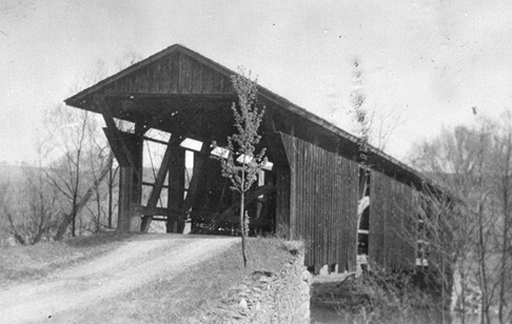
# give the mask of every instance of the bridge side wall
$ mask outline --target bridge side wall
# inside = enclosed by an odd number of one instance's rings
[[[290,171],[290,232],[292,240],[302,240],[306,243],[305,265],[319,269],[326,264],[338,264],[338,271],[354,271],[356,266],[357,203],[358,181],[358,164],[343,157],[313,144],[289,135],[281,134],[282,139],[288,160]]]

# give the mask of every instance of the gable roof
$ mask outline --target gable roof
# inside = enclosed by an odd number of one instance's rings
[[[235,72],[208,58],[179,44],[175,44],[109,77],[65,100],[67,105],[98,112],[92,103],[94,96],[98,94],[108,95],[129,96],[138,95],[151,97],[196,96],[208,98],[228,98],[231,103],[235,97],[231,85],[230,78]],[[357,152],[359,148],[359,142],[358,138],[327,121],[265,88],[258,84],[258,100],[277,107],[288,115],[294,116],[299,120],[304,120],[313,126],[314,131],[336,138],[344,144],[350,151]],[[381,171],[400,180],[421,188],[425,178],[420,173],[373,146],[368,145],[368,158],[378,164]]]

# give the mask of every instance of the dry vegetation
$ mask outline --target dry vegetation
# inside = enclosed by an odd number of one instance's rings
[[[415,323],[422,324],[432,324],[441,322],[441,316],[438,293],[429,292],[424,287],[420,288],[419,281],[424,282],[415,275],[396,274],[381,272],[375,272],[370,275],[366,273],[359,278],[343,281],[344,277],[336,276],[329,278],[329,276],[317,278],[312,287],[312,323],[352,323],[357,324],[384,323],[411,324]]]

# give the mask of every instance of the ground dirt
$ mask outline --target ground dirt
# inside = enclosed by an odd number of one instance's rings
[[[190,267],[225,251],[233,244],[237,243],[238,238],[171,234],[149,234],[135,236],[129,239],[118,248],[109,253],[88,262],[67,268],[56,272],[43,279],[17,285],[12,285],[3,288],[0,294],[0,323],[51,323],[59,322],[59,314],[68,311],[87,307],[101,302],[134,289],[159,278],[167,278],[175,276]]]

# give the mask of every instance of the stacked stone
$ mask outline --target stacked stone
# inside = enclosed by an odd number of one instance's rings
[[[288,248],[295,258],[284,266],[282,270],[278,273],[262,270],[255,271],[239,285],[232,288],[227,295],[215,309],[214,314],[208,314],[204,319],[203,324],[217,318],[226,323],[278,323],[303,324],[310,323],[310,287],[312,283],[312,276],[304,265],[303,249]],[[291,246],[297,246],[297,244],[292,244]]]
[[[272,308],[272,319],[269,323],[305,323],[310,323],[310,288],[312,281],[312,276],[304,266],[303,254],[301,253],[294,261],[286,265],[280,274],[278,279],[271,283],[271,288],[269,289],[272,299],[269,304]]]

